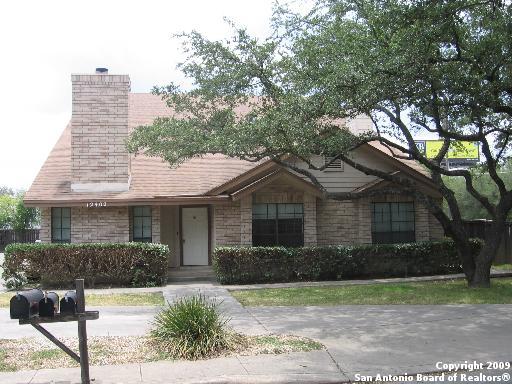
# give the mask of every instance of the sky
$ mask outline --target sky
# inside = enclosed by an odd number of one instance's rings
[[[71,73],[94,73],[95,67],[107,67],[110,74],[130,74],[132,92],[149,92],[153,86],[186,81],[176,68],[182,57],[178,40],[171,38],[173,34],[194,29],[213,39],[221,39],[229,36],[230,28],[224,20],[224,16],[245,27],[255,36],[264,37],[268,34],[273,0],[148,0],[142,1],[84,0],[0,1],[0,186],[8,186],[17,189],[28,189],[40,168],[71,117]]]

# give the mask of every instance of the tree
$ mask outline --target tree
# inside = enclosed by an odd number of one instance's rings
[[[3,195],[7,195],[14,196],[15,194],[14,190],[12,188],[5,186],[0,186],[0,196]]]
[[[7,195],[0,195],[0,229],[7,229],[11,228],[16,212],[16,202],[14,197]]]
[[[27,229],[32,229],[40,226],[40,212],[38,209],[25,207],[23,200],[24,196],[24,193],[19,193],[16,198],[15,210],[15,214],[13,218],[12,224],[12,228],[18,231],[23,231]]]
[[[24,192],[14,193],[12,189],[6,188],[6,194],[0,194],[0,229],[13,229],[17,231],[21,231],[39,226],[40,222],[40,212],[35,208],[29,208],[25,207],[23,202]]]
[[[428,0],[319,0],[307,14],[297,14],[285,8],[277,9],[273,20],[274,32],[271,38],[260,41],[252,37],[242,28],[236,28],[232,40],[210,41],[196,31],[182,35],[188,58],[180,66],[183,73],[195,82],[193,90],[185,91],[175,84],[153,89],[177,112],[173,117],[156,119],[152,125],[135,129],[128,143],[129,150],[163,158],[174,166],[191,157],[211,153],[220,153],[252,161],[268,158],[305,175],[318,184],[312,173],[284,161],[282,157],[290,155],[305,161],[313,169],[326,169],[309,163],[310,154],[328,154],[363,172],[399,185],[402,193],[406,193],[423,202],[455,242],[468,283],[473,287],[490,286],[490,270],[512,202],[512,191],[506,186],[496,169],[509,157],[512,114],[512,12],[510,2],[467,0],[432,1]],[[394,156],[415,159],[428,169],[449,207],[449,214],[444,212],[441,203],[418,190],[414,181],[399,174],[389,174],[353,161],[350,151],[362,144],[376,139],[393,151]],[[471,256],[468,235],[463,226],[460,206],[454,193],[443,180],[443,175],[462,179],[468,192],[492,219],[492,227],[479,254]],[[466,170],[446,170],[439,165],[447,152],[462,139],[480,143],[484,166],[498,192],[496,203],[475,188],[473,173]],[[443,145],[435,159],[426,158],[415,145],[414,135],[428,131],[443,140]],[[361,114],[371,115],[376,133],[356,136],[339,126],[343,120]],[[338,194],[329,197],[343,199],[353,196]]]
[[[443,176],[443,180],[447,187],[453,191],[460,208],[461,215],[465,220],[486,219],[491,219],[491,217],[485,208],[481,205],[474,198],[466,189],[464,179],[459,177],[447,176]],[[473,183],[476,190],[488,197],[492,204],[497,204],[499,197],[499,191],[486,170],[481,167],[476,167],[470,170],[473,178]],[[510,160],[506,163],[498,168],[498,172],[503,180],[507,188],[512,188],[512,163]],[[443,208],[448,215],[450,214],[448,206],[444,204]],[[507,220],[512,221],[512,212],[509,212]]]

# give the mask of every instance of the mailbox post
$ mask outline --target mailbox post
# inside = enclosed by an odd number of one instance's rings
[[[45,312],[43,314],[35,315],[30,311],[26,309],[27,316],[14,317],[13,312],[11,308],[11,318],[18,318],[20,325],[29,324],[31,325],[81,365],[81,384],[90,384],[89,365],[86,324],[86,320],[95,320],[99,318],[99,311],[85,311],[85,305],[84,282],[83,278],[75,280],[76,288],[76,312],[72,311],[62,313],[54,313],[54,316],[44,316]],[[79,355],[78,355],[44,328],[40,324],[63,322],[69,322],[72,321],[78,321]],[[39,300],[45,300],[42,293],[27,303],[36,302],[39,304]],[[18,294],[11,300],[11,304],[17,304],[20,299]],[[58,296],[52,298],[58,302]],[[27,307],[26,303],[23,308]],[[14,312],[16,316],[18,312]]]
[[[84,279],[76,279],[77,305],[77,311],[79,316],[78,323],[79,350],[80,356],[81,376],[82,380],[82,384],[90,384],[89,371],[89,359],[88,355],[87,334],[86,328],[85,307],[84,282]]]

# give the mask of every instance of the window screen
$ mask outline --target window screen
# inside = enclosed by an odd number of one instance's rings
[[[415,242],[414,202],[400,202],[398,203],[372,203],[372,239],[373,243],[398,243]]]
[[[51,237],[52,243],[70,243],[71,239],[71,208],[51,208]]]
[[[303,246],[304,241],[303,228],[303,204],[253,204],[253,220],[252,224],[253,236],[253,246],[274,246],[279,245],[293,247]]]
[[[139,207],[133,207],[133,227],[132,238],[134,242],[152,242],[152,215],[150,206],[141,206]]]

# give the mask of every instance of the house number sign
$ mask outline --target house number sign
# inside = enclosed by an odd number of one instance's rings
[[[91,208],[106,207],[107,205],[107,203],[105,202],[87,202],[86,205],[87,208]]]

